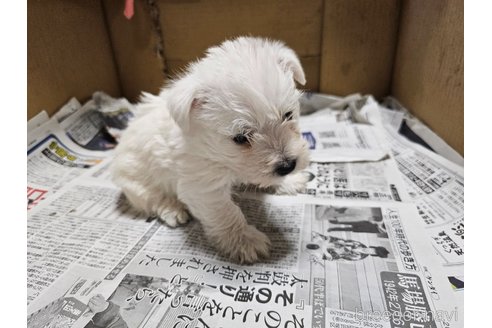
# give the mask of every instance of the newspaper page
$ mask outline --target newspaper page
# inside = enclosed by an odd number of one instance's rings
[[[52,117],[38,125],[34,128],[30,129],[28,127],[27,136],[27,149],[30,149],[34,145],[43,139],[48,135],[54,131],[60,131],[61,134],[63,130],[56,119],[56,118]]]
[[[452,298],[449,287],[433,257],[428,255],[428,242],[421,237],[422,226],[415,224],[415,209],[413,205],[397,203],[357,206],[340,203],[318,201],[306,208],[303,237],[304,243],[300,248],[305,250],[303,268],[310,266],[310,273],[313,284],[326,294],[324,302],[333,316],[334,321],[351,327],[355,322],[361,326],[370,326],[369,322],[386,310],[391,312],[390,327],[431,327],[453,325],[460,321],[458,310],[453,306],[441,313],[448,315],[443,321],[435,322],[422,320],[410,313],[417,309],[413,292],[426,290],[428,303],[435,309],[446,309],[445,301],[438,305],[444,295],[433,295],[436,290],[442,288],[445,294]],[[402,281],[407,279],[421,282],[420,288],[400,289],[410,287]],[[394,314],[403,312],[408,314],[408,322]],[[357,313],[365,312],[367,316],[361,316],[367,321],[362,323]],[[360,247],[366,250],[362,252],[354,250]],[[313,286],[312,295],[316,296],[316,290]],[[449,310],[454,311],[452,320]],[[438,280],[440,287],[435,286]]]
[[[457,289],[464,283],[463,276],[464,252],[464,179],[463,168],[435,154],[420,146],[410,142],[388,130],[387,136],[399,168],[410,195],[417,206],[420,219],[425,223],[427,233],[431,238],[432,242],[449,277]]]
[[[409,112],[395,99],[391,97],[387,97],[381,106],[372,96],[365,96],[348,102],[347,118],[353,122],[366,123],[389,128],[401,135],[405,136],[406,132],[400,129],[403,125],[413,134],[420,139],[436,153],[456,164],[463,166],[465,160],[442,139]]]
[[[422,228],[414,218],[416,211],[412,205],[400,203],[370,202],[362,206],[353,202],[313,198],[309,201],[296,197],[242,194],[236,200],[249,222],[268,235],[272,243],[270,258],[254,265],[237,265],[220,256],[205,239],[200,224],[194,220],[184,227],[172,229],[155,219],[140,216],[133,211],[116,187],[104,180],[90,178],[99,168],[95,167],[82,178],[75,180],[30,213],[28,219],[28,327],[112,327],[108,323],[119,323],[113,327],[409,327],[460,327],[461,313],[433,255],[428,252],[428,241],[422,238]]]
[[[27,155],[27,209],[30,210],[46,198],[49,194],[54,193],[66,184],[102,161],[106,154],[99,152],[88,151],[75,144],[66,136],[64,132],[55,120],[50,120],[47,124],[43,125],[41,131],[44,135],[39,134],[31,137],[32,146],[28,148]]]
[[[405,186],[412,201],[416,203],[420,217],[425,224],[427,231],[453,286],[457,290],[463,289],[464,283],[463,273],[464,251],[464,183],[463,168],[428,150],[410,141],[398,134],[396,126],[401,124],[401,115],[394,114],[380,106],[372,97],[362,97],[348,102],[345,113],[329,109],[322,110],[306,117],[305,119],[316,119],[320,123],[325,116],[327,121],[331,122],[336,114],[337,120],[354,121],[371,124],[381,132],[377,135],[381,144],[390,149],[396,162]],[[332,131],[328,124],[319,129],[320,133]],[[323,179],[330,179],[326,175]]]
[[[27,188],[28,200],[28,210],[30,210],[51,193],[54,193],[64,185],[73,179],[79,176],[111,154],[110,150],[116,147],[118,134],[126,127],[129,121],[133,116],[133,106],[125,98],[115,99],[101,92],[96,92],[91,100],[81,107],[77,99],[73,98],[66,104],[47,122],[28,132],[28,184]]]
[[[27,122],[27,129],[28,133],[36,128],[40,126],[49,120],[49,117],[46,111],[43,110],[33,117]]]
[[[305,194],[294,197],[241,193],[235,198],[249,222],[268,235],[272,242],[271,257],[253,265],[238,265],[221,256],[206,240],[199,222],[193,221],[181,228],[170,228],[157,219],[143,216],[135,212],[109,178],[110,151],[100,152],[85,149],[74,143],[58,125],[49,130],[55,143],[37,142],[28,156],[39,155],[35,162],[38,182],[51,175],[56,178],[55,187],[45,200],[28,212],[28,295],[28,327],[109,327],[392,327],[463,327],[462,301],[449,286],[449,282],[463,277],[442,269],[463,267],[458,262],[442,267],[442,255],[430,253],[431,244],[443,248],[447,240],[438,229],[454,228],[447,224],[429,225],[422,217],[418,195],[427,203],[435,203],[433,209],[438,214],[443,199],[460,191],[439,173],[434,176],[429,171],[446,168],[447,175],[464,175],[437,155],[410,144],[396,134],[399,116],[382,114],[389,132],[369,123],[350,123],[354,116],[349,103],[335,104],[344,111],[320,111],[316,120],[304,120],[316,141],[323,139],[317,132],[337,130],[335,134],[348,152],[337,152],[338,160],[324,154],[318,162],[313,162],[308,170],[313,177]],[[97,158],[97,164],[67,167],[40,150],[46,149],[60,156],[64,154],[56,146],[73,156]],[[413,181],[409,182],[401,163],[435,189],[434,200]],[[349,163],[340,159],[358,149],[358,157]],[[441,243],[425,237],[425,232],[443,238]],[[378,148],[386,152],[379,160],[374,155]],[[355,134],[353,126],[368,131]],[[356,148],[358,143],[367,143],[369,148]],[[77,111],[64,120],[74,119]]]
[[[370,162],[352,162],[338,163],[312,162],[306,171],[311,174],[311,179],[308,183],[304,193],[310,196],[331,199],[341,199],[365,201],[409,201],[410,199],[397,167],[392,157],[378,161]]]
[[[29,149],[35,144],[46,137],[57,124],[56,120],[52,119],[48,119],[47,121],[34,128],[30,129],[28,129],[27,134],[27,149]]]
[[[320,117],[314,117],[310,120],[304,120],[300,121],[300,126],[302,135],[309,144],[311,152],[311,160],[315,162],[339,162],[362,161],[375,161],[383,159],[390,152],[380,144],[379,131],[372,125],[341,122],[331,123],[329,119],[325,121]]]
[[[308,115],[317,112],[324,109],[339,110],[343,110],[347,108],[349,104],[362,98],[362,95],[357,93],[349,95],[345,97],[340,97],[331,95],[309,92],[304,92],[301,97],[299,101],[300,105],[300,111],[302,116]]]
[[[395,158],[404,181],[411,197],[417,204],[421,217],[429,229],[440,227],[432,235],[433,240],[443,246],[437,247],[438,251],[444,262],[451,272],[454,265],[460,271],[460,267],[463,262],[464,220],[463,214],[464,206],[464,176],[463,167],[409,140],[397,133],[385,113],[389,112],[375,102],[371,96],[357,105],[351,104],[359,119],[363,118],[382,127],[384,143],[388,144]],[[446,242],[436,237],[436,233],[444,238]],[[419,120],[412,118],[414,122]]]
[[[391,112],[404,114],[406,123],[411,130],[422,139],[438,154],[452,162],[463,167],[464,165],[464,158],[428,127],[417,118],[409,113],[407,109],[400,104],[394,97],[388,96],[383,101],[380,108],[384,111],[391,108]]]
[[[427,233],[437,253],[444,272],[460,300],[459,303],[463,305],[464,277],[463,267],[464,261],[464,183],[463,168],[441,156],[419,145],[408,140],[398,133],[403,119],[412,121],[414,126],[422,126],[403,109],[397,110],[390,110],[381,106],[370,96],[351,99],[345,106],[345,110],[341,111],[328,108],[314,113],[304,118],[310,120],[315,118],[319,120],[324,119],[331,123],[340,122],[360,122],[370,124],[379,128],[380,142],[390,148],[396,160],[400,175],[412,201],[416,203],[420,219],[424,222]],[[433,141],[432,145],[440,145],[443,154],[457,162],[455,156],[449,156],[450,152],[446,151],[447,147],[442,147],[443,141],[435,136],[424,140]],[[324,177],[320,179],[329,179],[329,177]]]
[[[403,122],[405,122],[409,129],[430,146],[436,153],[461,166],[465,164],[462,156],[453,149],[441,138],[407,110],[393,97],[386,97],[380,105],[371,95],[363,96],[359,94],[355,94],[343,97],[307,92],[300,98],[301,113],[309,119],[316,116],[324,116],[324,119],[331,118],[333,122],[344,120],[350,120],[354,122],[377,124],[377,121],[382,121],[386,125],[391,126],[395,131],[399,131]]]
[[[339,97],[335,97],[318,94],[306,94],[301,99],[301,112],[304,111],[304,115],[300,117],[301,124],[306,121],[313,121],[314,118],[321,119],[325,122],[328,120],[331,123],[339,122],[343,121],[347,122],[368,124],[380,126],[384,123],[389,126],[398,131],[404,119],[408,117],[408,111],[401,109],[390,109],[382,106],[371,96],[363,96],[359,94],[354,94],[343,98]]]
[[[134,110],[133,105],[123,98],[117,99],[113,98],[102,92],[96,92],[91,99],[80,108],[68,116],[60,123],[61,127],[65,130],[70,139],[83,148],[90,150],[104,151],[113,149],[117,144],[117,140],[121,131],[126,128],[128,123],[134,115]]]
[[[374,161],[373,152],[364,153],[351,147],[342,146],[342,152],[351,154],[349,158],[345,158],[342,162],[335,151],[327,148],[325,156],[312,156],[312,162],[307,170],[311,175],[311,180],[308,184],[305,193],[312,196],[333,199],[339,199],[389,201],[406,201],[410,200],[395,162],[388,147],[383,146],[384,137],[377,131],[377,127],[371,125],[367,117],[358,119],[365,124],[353,124],[353,115],[350,110],[353,102],[363,99],[360,95],[353,95],[338,101],[338,107],[347,108],[343,111],[328,108],[316,112],[310,115],[301,117],[300,122],[302,131],[310,130],[309,126],[316,126],[317,137],[312,136],[311,132],[303,132],[304,137],[309,141],[311,148],[320,140],[327,140],[332,139],[331,145],[337,146],[342,144],[336,141],[338,135],[342,135],[349,141],[345,144],[371,144],[381,150],[382,158]],[[374,133],[368,138],[362,134],[350,133],[360,127]],[[389,116],[393,126],[399,124],[399,117]],[[379,106],[372,99],[371,106]],[[371,156],[362,159],[367,153]],[[383,119],[378,116],[379,123]],[[377,115],[371,113],[371,117]],[[318,152],[314,149],[312,153]]]
[[[463,220],[464,196],[464,189],[463,168],[428,150],[398,134],[395,124],[401,123],[401,116],[387,113],[392,111],[383,108],[371,97],[361,97],[361,98],[350,101],[346,110],[348,120],[372,124],[379,128],[379,142],[390,148],[398,165],[401,175],[412,200],[417,201],[423,221],[430,226],[440,226],[454,222],[453,231],[457,230],[462,234],[464,226]],[[304,118],[306,120],[316,120],[321,121],[321,116],[326,116],[326,120],[331,120],[334,114],[339,118],[343,116],[340,112],[328,109],[315,113]],[[464,250],[460,247],[464,244],[456,240],[451,241],[447,236],[443,236],[460,254]],[[462,262],[459,257],[453,260],[443,254],[445,265],[453,265]],[[326,126],[319,131],[331,131],[330,126]],[[459,239],[464,239],[462,235],[458,235]],[[449,248],[445,251],[449,253]]]
[[[65,105],[56,112],[53,116],[57,121],[57,122],[61,123],[71,115],[80,109],[82,106],[78,100],[74,97],[72,97]]]

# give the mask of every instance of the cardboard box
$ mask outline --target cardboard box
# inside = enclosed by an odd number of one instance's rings
[[[344,96],[353,92],[369,93],[379,97],[390,95],[397,97],[407,108],[435,131],[460,153],[464,154],[463,135],[463,43],[463,1],[455,0],[183,0],[135,0],[135,16],[129,21],[123,16],[124,0],[63,0],[28,0],[28,119],[43,109],[52,114],[73,95],[83,102],[96,90],[102,90],[114,96],[124,96],[135,102],[141,91],[157,93],[165,80],[184,67],[186,63],[201,56],[206,48],[228,38],[246,34],[283,40],[299,54],[307,76],[309,90]]]

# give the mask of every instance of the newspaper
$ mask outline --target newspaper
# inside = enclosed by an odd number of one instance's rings
[[[425,223],[426,231],[439,257],[445,273],[456,290],[462,290],[464,283],[463,265],[464,261],[464,176],[462,167],[442,157],[415,143],[409,141],[398,133],[396,127],[401,120],[401,115],[392,114],[389,110],[382,108],[371,96],[348,101],[345,111],[333,110],[329,108],[305,117],[304,122],[316,121],[320,123],[323,116],[333,125],[344,123],[350,125],[355,121],[370,124],[375,128],[379,126],[378,141],[382,148],[390,149],[393,156],[396,161],[406,190],[417,207],[420,219]],[[330,126],[317,123],[321,126],[317,133],[330,133],[334,129]],[[333,122],[335,116],[338,123]],[[323,178],[328,180],[328,175]]]
[[[395,327],[400,322],[405,322],[404,326],[423,323],[425,327],[459,327],[461,315],[434,257],[429,255],[427,242],[420,237],[422,227],[414,223],[415,209],[410,204],[374,202],[361,206],[349,201],[317,200],[306,201],[296,197],[271,196],[243,194],[237,201],[248,219],[269,236],[273,244],[271,257],[266,261],[250,266],[235,265],[216,253],[205,240],[202,229],[196,221],[182,228],[172,229],[155,219],[138,216],[121,196],[119,190],[108,182],[88,177],[74,181],[28,215],[28,327],[43,327],[50,322],[53,327],[92,327],[113,320],[125,322],[128,327],[170,327],[174,324],[192,327],[268,327],[277,325],[290,327],[326,327],[343,324],[347,327]],[[94,317],[89,305],[92,299],[92,308],[98,300],[105,305]]]
[[[53,115],[53,118],[57,120],[57,122],[61,123],[71,115],[79,110],[82,106],[78,100],[74,97],[73,97]]]
[[[42,111],[30,119],[27,123],[27,129],[28,133],[33,130],[40,126],[49,120],[49,117],[46,111],[42,110],[44,111]]]
[[[405,185],[401,179],[400,174],[393,158],[388,158],[380,161],[368,162],[338,163],[312,162],[306,171],[312,174],[312,180],[308,182],[306,189],[304,193],[311,196],[332,199],[342,199],[366,201],[366,200],[385,201],[410,201]]]
[[[88,126],[94,107],[94,99],[65,117],[60,125],[55,117],[38,128],[28,152],[28,189],[46,191],[40,198],[33,193],[27,220],[27,281],[28,327],[297,327],[463,327],[462,293],[454,293],[449,283],[463,282],[462,260],[446,253],[451,248],[441,230],[451,238],[464,236],[462,206],[463,174],[461,168],[437,155],[402,138],[397,132],[403,116],[392,111],[384,112],[377,103],[357,95],[347,99],[320,96],[316,98],[325,108],[301,119],[301,131],[311,133],[317,143],[340,141],[341,146],[327,153],[315,148],[311,152],[317,154],[307,171],[312,178],[303,194],[294,197],[245,192],[239,192],[233,197],[251,224],[268,235],[272,243],[270,258],[253,265],[238,265],[221,256],[207,241],[199,223],[195,220],[182,227],[170,228],[157,219],[136,213],[116,186],[112,184],[108,168],[112,159],[112,152],[93,150],[101,130],[81,127]],[[434,189],[426,193],[414,175]],[[436,217],[432,224],[422,216],[426,214]],[[454,206],[445,204],[451,199],[458,201]],[[112,107],[98,105],[96,111]],[[361,110],[368,102],[372,109]],[[334,137],[324,135],[328,130]]]
[[[364,124],[348,124],[344,122],[331,123],[331,119],[325,119],[317,117],[313,119],[301,121],[301,128],[302,136],[308,141],[311,152],[311,160],[317,162],[339,162],[362,161],[374,161],[381,160],[389,154],[389,150],[381,147],[379,134],[379,130],[373,126]]]
[[[412,115],[393,97],[386,97],[383,101],[380,108],[386,111],[386,112],[399,113],[405,117],[405,121],[411,130],[422,139],[438,154],[452,162],[463,167],[464,165],[464,158],[456,151],[452,148],[440,137],[418,119]]]
[[[363,97],[358,93],[343,97],[339,97],[331,95],[322,94],[309,92],[304,92],[300,100],[300,109],[302,115],[306,115],[321,111],[328,108],[332,110],[341,110],[346,109],[348,105],[354,101],[361,99]]]
[[[390,111],[378,105],[371,96],[365,99],[361,98],[358,105],[351,102],[350,107],[352,111],[351,119],[359,122],[364,121],[381,127],[384,142],[390,149],[395,158],[407,189],[412,199],[417,205],[420,215],[428,230],[437,251],[446,267],[445,271],[462,276],[463,272],[464,240],[464,176],[463,167],[417,144],[410,141],[398,134],[394,124],[399,120],[397,116],[388,114]],[[414,125],[424,126],[416,123],[417,119],[413,118]]]
[[[96,92],[88,102],[78,110],[71,114],[60,122],[61,127],[65,130],[67,134],[75,143],[84,148],[91,150],[98,150],[103,151],[112,149],[116,146],[121,130],[125,129],[128,123],[134,115],[134,106],[124,98],[116,99],[102,92]]]
[[[438,256],[444,272],[463,305],[464,277],[464,173],[462,167],[432,152],[427,149],[409,141],[389,129],[386,129],[386,138],[391,147],[409,194],[416,205],[420,219],[424,222],[426,231]]]
[[[307,92],[302,95],[300,102],[301,108],[301,113],[305,115],[310,114],[307,119],[317,116],[325,119],[329,118],[334,122],[345,120],[352,120],[356,122],[362,122],[376,124],[382,120],[384,124],[392,127],[395,131],[399,131],[402,125],[405,124],[411,132],[422,139],[433,151],[454,163],[463,166],[464,162],[463,157],[452,148],[442,139],[405,108],[393,97],[386,97],[380,105],[372,96],[363,96],[360,94],[354,94],[344,97],[340,97],[315,93]]]
[[[450,277],[457,276],[463,276],[464,252],[464,177],[463,168],[438,156],[424,148],[408,141],[391,131],[387,130],[387,136],[400,170],[409,192],[418,209],[419,216],[426,225],[426,229],[438,254]]]
[[[125,98],[115,99],[102,92],[95,92],[91,100],[81,106],[76,98],[72,98],[50,119],[46,121],[45,114],[37,116],[31,123],[32,130],[28,130],[27,145],[28,168],[27,181],[27,194],[28,210],[30,210],[51,193],[55,193],[61,187],[82,174],[90,168],[98,164],[105,158],[111,155],[110,150],[116,146],[119,135],[134,115],[134,107]]]
[[[28,136],[28,141],[32,145],[28,148],[27,155],[27,209],[30,210],[46,198],[49,194],[54,193],[70,181],[78,177],[90,168],[100,163],[106,155],[100,152],[87,151],[71,141],[55,120],[50,120],[49,122],[38,128],[35,135]]]

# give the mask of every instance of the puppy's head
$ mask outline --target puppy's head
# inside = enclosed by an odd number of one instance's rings
[[[188,147],[210,160],[221,163],[234,171],[239,182],[256,184],[265,187],[279,183],[286,175],[303,170],[309,163],[309,154],[307,144],[301,137],[298,125],[300,92],[296,88],[295,82],[305,83],[304,73],[295,52],[280,42],[256,38],[244,37],[224,42],[220,46],[211,48],[207,52],[205,58],[190,65],[187,71],[164,92],[171,115],[182,130]]]

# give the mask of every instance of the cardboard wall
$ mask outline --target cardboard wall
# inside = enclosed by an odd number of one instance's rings
[[[135,16],[129,21],[122,16],[124,1],[104,0],[104,5],[124,94],[131,100],[136,100],[142,90],[156,92],[162,87],[165,77],[175,77],[189,62],[201,57],[208,47],[218,44],[227,38],[243,35],[263,36],[283,40],[297,51],[307,75],[307,89],[319,90],[319,68],[320,64],[323,0],[217,0],[211,1],[185,0],[179,1],[173,0],[135,1]]]
[[[464,154],[464,99],[463,92],[464,58],[463,54],[464,40],[464,30],[463,21],[464,5],[462,0],[403,0],[402,5],[398,46],[395,62],[391,92],[406,107],[439,135],[459,153]]]
[[[282,40],[295,49],[306,71],[307,83],[306,87],[312,89],[318,89],[319,78],[320,46],[322,23],[322,10],[323,0],[294,0],[272,1],[259,0],[239,1],[224,0],[206,1],[175,1],[163,0],[159,2],[161,13],[161,23],[163,30],[165,54],[170,73],[174,73],[183,68],[184,64],[201,56],[206,49],[212,45],[218,44],[225,39],[241,35],[262,36]]]
[[[201,57],[207,48],[229,38],[242,35],[262,36],[282,40],[297,52],[305,70],[307,81],[306,89],[339,95],[345,95],[355,92],[371,93],[377,96],[384,96],[389,93],[393,59],[396,46],[400,0],[212,0],[155,0],[153,7],[145,1],[136,1],[135,16],[130,22],[122,16],[123,1],[104,0],[105,8],[124,93],[130,100],[135,100],[141,90],[156,91],[162,84],[158,77],[160,73],[168,77],[173,77],[185,67],[187,63]],[[157,22],[148,14],[152,9],[158,12]],[[157,23],[160,32],[154,31]],[[155,37],[160,33],[161,40]]]
[[[242,35],[262,36],[283,40],[298,53],[306,73],[307,89],[338,95],[345,95],[356,92],[367,93],[380,97],[393,93],[410,110],[430,126],[459,151],[463,153],[463,3],[457,0],[175,0],[135,0],[135,16],[129,21],[123,15],[124,0],[28,0],[28,118],[43,109],[53,113],[72,95],[84,101],[94,90],[103,90],[115,96],[122,95],[135,102],[142,91],[157,93],[167,78],[174,76],[191,61],[201,57],[207,48],[231,37]]]
[[[382,97],[389,94],[393,62],[397,39],[400,1],[390,0],[331,0],[325,2],[324,11],[322,49],[322,59],[320,69],[320,92],[344,96],[352,93],[359,92],[363,94],[372,94],[377,97]]]
[[[165,76],[165,69],[162,49],[159,48],[160,35],[157,35],[152,27],[153,19],[150,8],[146,1],[139,0],[135,1],[134,15],[131,20],[126,19],[123,14],[124,6],[125,2],[117,0],[105,0],[103,2],[109,33],[110,34],[123,95],[132,101],[136,101],[142,91],[150,92],[156,94],[162,86]]]
[[[105,19],[100,0],[86,0],[82,1],[72,0],[29,0],[27,7],[28,32],[27,39],[27,51],[28,119],[44,109],[50,114],[55,112],[68,100],[74,96],[83,101],[89,98],[95,90],[102,90],[114,96],[121,95],[118,77],[113,57],[111,44],[105,23]]]

